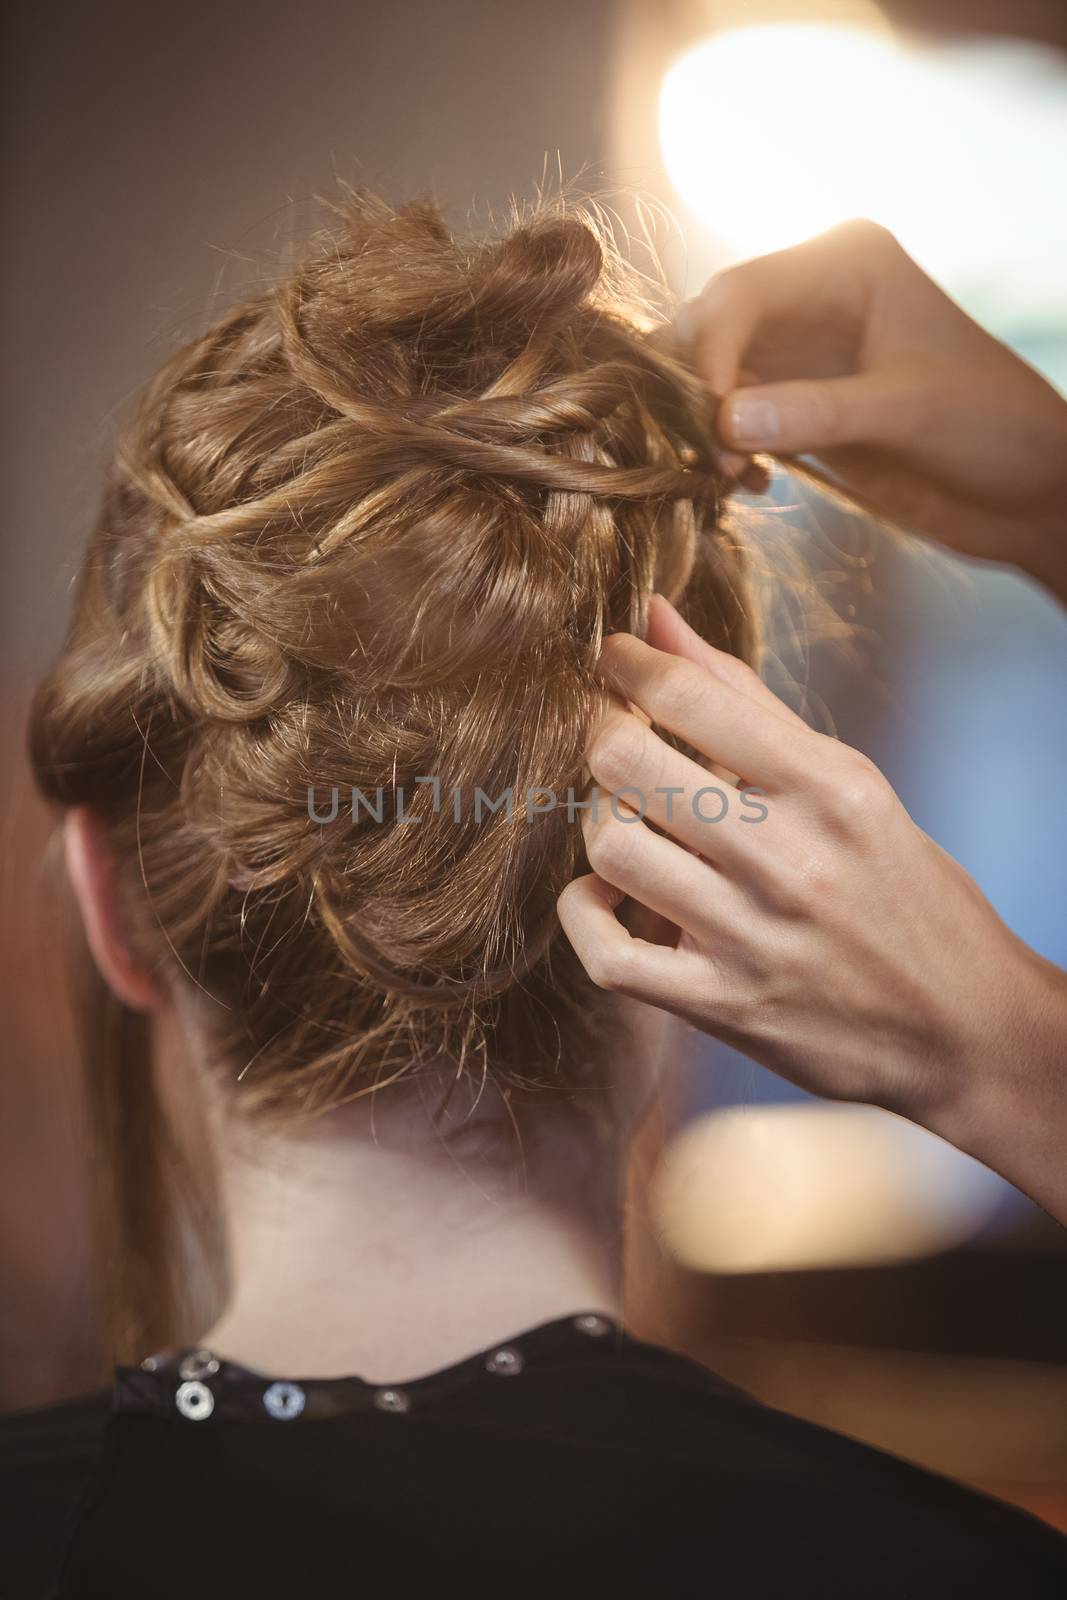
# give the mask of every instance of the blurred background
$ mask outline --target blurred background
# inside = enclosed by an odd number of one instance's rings
[[[656,255],[676,292],[692,295],[716,266],[799,240],[853,214],[877,217],[969,309],[1062,388],[1067,387],[1067,8],[1052,0],[891,0],[818,5],[701,0],[394,1],[389,7],[332,0],[148,7],[108,0],[87,7],[8,0],[3,15],[3,602],[0,666],[0,999],[2,1014],[0,1408],[43,1402],[91,1386],[96,1373],[79,1102],[45,848],[50,821],[29,790],[21,739],[28,693],[63,633],[70,580],[95,507],[102,465],[131,392],[314,220],[313,196],[341,176],[400,197],[434,190],[457,221],[484,219],[539,185],[591,193],[609,207],[649,270]],[[731,1052],[709,1045],[679,1076],[673,1117],[640,1155],[652,1178],[631,1260],[631,1319],[637,1331],[677,1344],[769,1401],[991,1489],[1067,1526],[1067,1235],[992,1173],[886,1113],[818,1104]],[[772,563],[799,554],[851,636],[831,643],[786,602],[778,607],[773,686],[879,762],[920,824],[965,865],[1016,932],[1050,959],[1067,966],[1067,849],[1064,845],[1066,618],[1025,579],[878,536],[781,477],[742,512]]]

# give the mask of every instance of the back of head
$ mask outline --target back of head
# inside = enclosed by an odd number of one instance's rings
[[[31,741],[40,784],[60,804],[89,806],[103,818],[121,871],[122,912],[139,959],[197,1010],[215,1072],[237,1110],[277,1119],[328,1108],[398,1076],[449,1063],[520,1104],[540,1096],[596,1094],[613,1040],[611,1003],[591,986],[557,926],[555,899],[580,862],[582,834],[565,800],[582,792],[582,752],[596,692],[593,668],[605,632],[642,629],[653,592],[673,598],[713,643],[746,657],[753,648],[740,549],[719,523],[711,395],[647,338],[655,322],[600,226],[563,205],[536,211],[497,236],[456,239],[432,205],[400,208],[357,194],[339,205],[340,224],[294,273],[249,300],[165,364],[121,443],[81,573],[68,644],[36,698]],[[101,1064],[128,1119],[134,1088]],[[129,1184],[116,1203],[127,1211],[138,1202]]]

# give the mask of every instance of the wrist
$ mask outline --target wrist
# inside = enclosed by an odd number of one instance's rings
[[[1021,945],[1014,961],[1006,968],[997,998],[980,1025],[973,1029],[953,1071],[950,1091],[928,1111],[923,1123],[932,1131],[996,1171],[1062,1221],[1067,1221],[1067,974]]]

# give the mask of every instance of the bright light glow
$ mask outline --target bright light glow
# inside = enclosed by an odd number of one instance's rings
[[[935,1253],[969,1238],[998,1206],[1003,1186],[987,1169],[933,1135],[889,1113],[863,1106],[806,1103],[739,1107],[711,1113],[688,1125],[667,1150],[653,1187],[653,1211],[665,1244],[683,1264],[695,1270],[729,1273],[808,1269],[889,1263]]]
[[[1067,209],[1062,202],[1062,175],[1067,166],[1067,72],[1052,51],[1003,39],[926,49],[903,46],[885,29],[785,23],[716,33],[687,52],[666,74],[660,97],[660,138],[666,169],[680,197],[719,241],[719,258],[736,259],[797,242],[852,216],[870,216],[890,227],[922,265],[959,294],[1004,305],[1005,297],[1032,317],[1051,307],[1058,322],[1067,315]]]

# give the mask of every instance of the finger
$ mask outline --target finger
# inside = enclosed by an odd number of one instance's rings
[[[601,714],[613,707],[636,718],[645,726],[651,728],[651,718],[642,708],[613,693],[608,693],[604,699]],[[706,769],[731,787],[736,787],[738,775],[728,773],[718,764],[709,761],[706,765]],[[587,785],[593,775],[587,766],[583,771],[582,784]],[[597,727],[596,717],[591,720],[591,726]],[[626,804],[625,800],[619,800],[618,804],[624,808]]]
[[[669,334],[669,353],[678,359],[691,362],[692,341],[697,324],[696,300],[685,301],[677,307]],[[716,459],[717,467],[729,484],[735,484],[746,487],[753,465],[750,455],[721,448],[722,441]],[[666,342],[661,332],[661,343]]]
[[[915,379],[870,372],[842,378],[798,380],[741,389],[725,394],[719,404],[717,427],[725,442],[739,451],[767,450],[782,456],[852,444],[891,444],[903,442],[914,431],[916,411]]]
[[[856,313],[863,293],[854,263],[843,263],[848,270],[841,271],[842,240],[832,231],[827,235],[729,267],[710,278],[698,298],[686,302],[679,339],[689,360],[713,390],[723,394],[739,385],[744,355],[762,323],[769,319],[784,319],[798,312],[810,318],[814,305],[836,309],[839,314]]]
[[[701,638],[664,596],[655,594],[651,603],[646,643],[655,649],[692,661],[795,726],[804,727],[803,721],[766,686],[752,668],[735,656],[715,648]]]
[[[671,1010],[684,1003],[700,976],[694,959],[672,948],[635,938],[620,923],[614,912],[622,896],[619,891],[592,873],[571,881],[562,892],[556,906],[562,927],[590,979],[599,987]]]
[[[768,821],[774,803],[747,789],[740,790],[727,778],[715,777],[630,713],[611,708],[593,730],[585,758],[595,785],[582,823],[592,828],[611,816],[621,829],[636,829],[645,822],[654,823],[679,844],[749,886],[762,881],[774,868],[777,852],[764,849],[766,830],[757,825]],[[613,839],[614,848],[622,849],[621,833]]]
[[[682,303],[675,313],[674,323],[679,355],[694,368],[714,392],[722,395],[739,383],[742,357],[750,342],[761,317],[758,303],[747,291],[747,286],[733,274],[741,269],[732,269],[708,282],[700,296]]]
[[[582,820],[587,859],[598,878],[697,938],[706,937],[712,912],[722,915],[724,899],[738,916],[743,911],[737,889],[704,860],[698,858],[671,839],[648,828],[631,809],[602,803],[595,818],[587,812]]]
[[[732,470],[738,484],[748,493],[756,495],[767,493],[773,474],[766,464],[752,456],[744,456],[737,453],[723,451],[723,462],[744,463],[744,466],[734,466]],[[757,385],[762,381],[756,374],[742,367],[737,374],[737,387]]]
[[[781,791],[804,781],[812,734],[796,719],[790,720],[702,665],[658,650],[631,635],[622,633],[609,636],[604,642],[597,670],[601,679],[620,696],[643,709],[656,725],[680,736],[703,755],[753,784]]]

